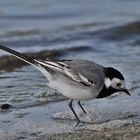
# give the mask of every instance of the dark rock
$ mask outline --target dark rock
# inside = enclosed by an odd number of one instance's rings
[[[7,104],[2,104],[1,107],[1,109],[10,109],[11,107],[11,105]]]

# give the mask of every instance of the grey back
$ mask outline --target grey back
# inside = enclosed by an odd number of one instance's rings
[[[104,77],[105,79],[104,71],[104,67],[96,63],[90,61],[84,60],[73,60],[69,61],[65,61],[66,64],[70,66],[70,68],[71,68],[75,71],[79,72],[81,74],[91,82],[93,82],[97,87],[98,88],[102,87],[104,84]]]

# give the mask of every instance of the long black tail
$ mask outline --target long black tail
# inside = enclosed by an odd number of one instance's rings
[[[11,54],[21,60],[33,66],[43,73],[47,78],[50,78],[50,73],[54,72],[53,71],[53,70],[49,68],[49,65],[47,65],[41,61],[35,60],[37,59],[30,58],[27,56],[16,51],[5,46],[0,44],[0,49],[10,53]],[[52,66],[51,63],[50,66]]]
[[[0,49],[10,53],[11,54],[25,62],[31,65],[35,66],[36,62],[35,63],[34,59],[30,58],[25,55],[18,52],[5,46],[0,44]]]

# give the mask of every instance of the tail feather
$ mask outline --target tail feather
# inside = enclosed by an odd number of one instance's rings
[[[35,66],[36,62],[35,63],[34,59],[30,58],[25,55],[18,52],[5,46],[0,44],[0,49],[10,53],[11,54],[23,61],[31,65]]]
[[[54,66],[51,64],[46,65],[48,64],[47,63],[43,63],[40,59],[40,61],[32,58],[30,58],[27,56],[16,51],[5,46],[0,44],[0,49],[10,53],[11,54],[21,60],[33,66],[43,73],[49,80],[51,78],[51,74],[55,72],[54,71],[58,70],[55,64]]]
[[[51,77],[50,73],[51,73],[55,72],[50,68],[43,64],[39,61],[35,60],[37,59],[29,58],[29,57],[14,50],[5,46],[0,44],[0,49],[10,53],[11,54],[21,60],[33,66],[43,73],[48,79],[48,81]]]

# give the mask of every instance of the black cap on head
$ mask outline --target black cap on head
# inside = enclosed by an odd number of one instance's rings
[[[111,67],[107,67],[104,69],[105,75],[105,76],[109,78],[109,79],[113,79],[115,76],[115,78],[119,78],[120,80],[124,80],[124,78],[122,74],[117,70]]]

